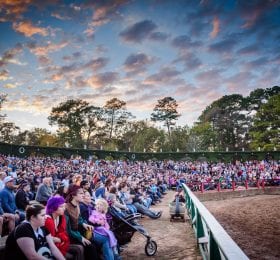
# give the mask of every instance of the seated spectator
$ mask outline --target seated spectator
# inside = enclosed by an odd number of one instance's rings
[[[19,184],[19,188],[15,196],[15,200],[17,208],[23,212],[24,212],[26,208],[29,204],[30,199],[29,198],[30,184],[28,182],[24,181]]]
[[[93,206],[91,197],[89,192],[87,191],[85,191],[83,200],[80,204],[80,211],[81,217],[82,217],[84,221],[88,222],[89,217],[92,211],[93,209],[94,211],[94,206]]]
[[[15,215],[10,213],[4,213],[4,212],[1,206],[1,202],[0,205],[0,237],[2,236],[3,228],[4,223],[6,225],[7,223],[8,228],[8,232],[10,233],[14,230],[15,226]]]
[[[65,256],[69,248],[70,240],[67,232],[66,225],[66,220],[64,215],[65,207],[65,201],[63,197],[59,196],[54,196],[50,198],[49,197],[46,208],[46,217],[45,226],[46,228],[50,233],[52,235],[53,241],[62,254]]]
[[[6,172],[2,171],[1,173],[0,171],[0,191],[5,187],[4,180],[5,176],[6,178],[7,176]]]
[[[157,218],[161,217],[162,213],[161,211],[155,212],[151,210],[142,204],[142,195],[139,191],[139,188],[135,188],[135,189],[130,191],[130,192],[133,196],[133,205],[136,207],[137,211],[138,212],[149,217],[153,219],[157,219]]]
[[[71,243],[83,245],[85,253],[85,259],[98,259],[97,251],[94,243],[93,243],[88,239],[84,236],[86,230],[92,231],[93,227],[85,222],[81,217],[80,212],[79,203],[83,201],[83,196],[84,194],[83,189],[76,185],[70,185],[68,191],[66,199],[66,209],[65,214],[67,226],[67,231],[70,238]]]
[[[52,196],[51,179],[49,177],[45,177],[43,180],[43,184],[42,182],[38,187],[38,189],[36,195],[35,200],[44,205],[46,205],[49,198],[50,197]]]
[[[54,243],[51,234],[46,230],[44,226],[45,222],[45,209],[43,205],[39,204],[35,204],[27,207],[26,212],[26,221],[22,223],[18,226],[14,230],[8,237],[6,241],[5,255],[5,259],[21,259],[19,260],[30,259],[43,260],[47,258],[51,258],[55,257],[55,259],[60,260],[65,259]]]
[[[15,200],[14,189],[16,188],[13,182],[14,182],[14,180],[11,176],[7,176],[4,180],[5,188],[0,192],[0,196],[2,208],[5,213],[8,213],[15,214],[15,219],[17,224],[18,223],[25,219],[25,214],[22,212],[20,213],[17,208],[16,205]]]
[[[92,224],[97,225],[94,230],[93,234],[93,238],[95,242],[101,246],[102,246],[103,256],[105,260],[114,260],[119,259],[117,247],[117,241],[113,233],[110,229],[110,227],[107,221],[106,214],[108,210],[108,204],[106,200],[102,198],[100,198],[96,200],[96,209],[92,211],[91,215],[89,216],[89,220]]]
[[[132,204],[132,200],[134,196],[135,195],[131,195],[128,191],[127,183],[123,182],[122,182],[119,187],[119,193],[118,195],[122,203],[124,203],[128,209],[129,209],[130,213],[137,213],[137,211],[136,207]]]

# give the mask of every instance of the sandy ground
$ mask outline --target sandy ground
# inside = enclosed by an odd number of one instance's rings
[[[258,195],[253,197],[235,198],[230,200],[216,201],[211,201],[203,202],[204,204],[212,213],[233,239],[241,248],[250,259],[265,260],[280,260],[280,195]]]
[[[174,191],[170,191],[165,196],[160,204],[151,207],[155,211],[162,210],[163,213],[160,219],[153,220],[146,217],[140,220],[140,222],[150,234],[153,240],[155,240],[158,246],[158,250],[156,255],[152,257],[147,257],[144,250],[146,241],[146,238],[138,233],[135,233],[132,240],[121,254],[123,260],[132,259],[148,259],[152,260],[156,259],[165,260],[185,259],[190,260],[201,260],[202,258],[197,248],[194,233],[188,220],[184,223],[180,221],[170,222],[170,219],[168,203],[174,198]]]

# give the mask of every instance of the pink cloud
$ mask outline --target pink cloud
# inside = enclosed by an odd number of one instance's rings
[[[35,26],[29,21],[25,21],[23,22],[15,23],[14,21],[13,26],[13,28],[14,30],[23,34],[27,37],[31,37],[35,34],[39,34],[43,36],[47,36],[48,34],[48,32],[46,28],[39,27]]]
[[[213,28],[210,34],[211,38],[215,38],[218,34],[220,30],[220,22],[218,18],[216,17],[214,17],[212,24],[213,24]]]

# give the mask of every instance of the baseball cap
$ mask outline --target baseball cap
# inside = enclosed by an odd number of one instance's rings
[[[9,182],[14,180],[15,179],[11,176],[6,176],[8,177],[5,177],[3,181],[4,183],[5,184]]]

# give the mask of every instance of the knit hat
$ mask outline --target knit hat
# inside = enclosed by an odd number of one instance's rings
[[[54,197],[50,197],[47,202],[46,208],[46,212],[49,216],[50,215],[57,210],[59,206],[65,203],[65,201],[63,197],[59,196],[52,196]]]

